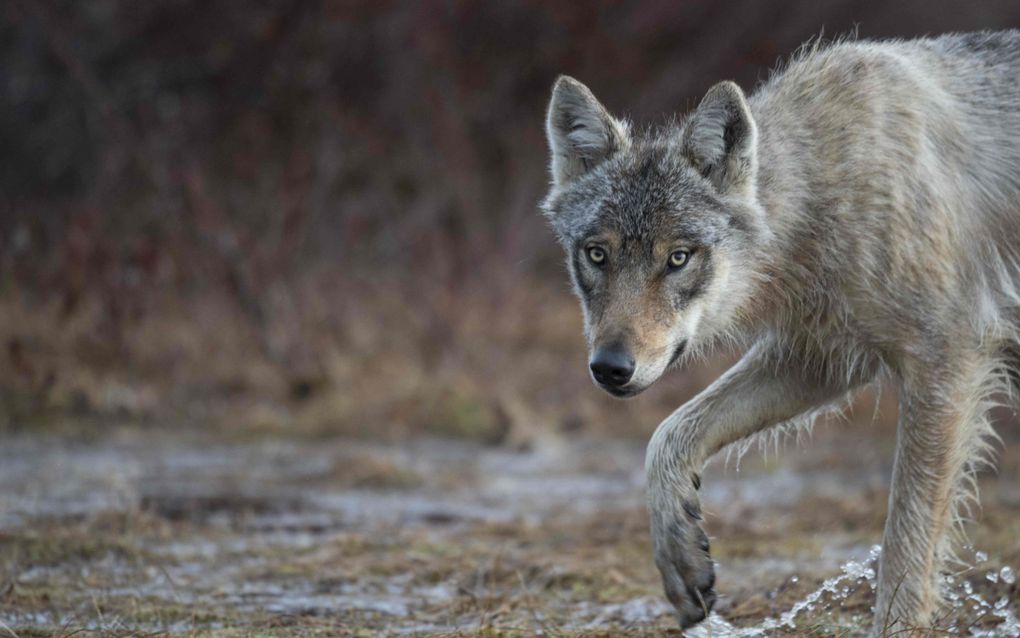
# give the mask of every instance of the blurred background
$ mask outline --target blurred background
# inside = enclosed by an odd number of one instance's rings
[[[710,379],[720,367],[675,374],[637,402],[618,403],[595,391],[587,377],[579,311],[571,297],[562,257],[536,207],[547,187],[543,113],[551,84],[559,72],[580,77],[615,112],[647,126],[688,110],[717,79],[732,78],[749,90],[808,38],[858,32],[862,38],[900,36],[1020,25],[1020,6],[1013,2],[634,2],[627,3],[267,1],[248,3],[17,0],[0,6],[0,333],[0,424],[9,429],[70,416],[79,420],[129,417],[149,422],[382,434],[451,430],[499,439],[523,425],[647,434],[665,413]]]

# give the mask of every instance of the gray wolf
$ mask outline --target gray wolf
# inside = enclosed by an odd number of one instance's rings
[[[975,472],[992,459],[988,409],[1016,374],[1020,349],[1020,31],[948,35],[907,41],[845,41],[807,47],[748,96],[732,81],[713,85],[694,111],[677,123],[640,133],[608,112],[585,86],[568,76],[557,79],[546,118],[553,185],[542,206],[567,254],[568,269],[582,303],[593,381],[616,397],[632,397],[670,369],[724,342],[742,344],[747,352],[733,368],[659,424],[647,447],[646,472],[654,558],[681,627],[701,622],[715,602],[714,569],[699,507],[700,473],[708,458],[724,447],[770,430],[798,427],[868,384],[887,383],[899,391],[898,437],[879,571],[874,634],[900,633],[929,625],[940,603],[939,576],[960,535],[961,514],[976,497]]]

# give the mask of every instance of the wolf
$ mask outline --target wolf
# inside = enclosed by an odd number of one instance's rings
[[[541,205],[566,253],[568,268],[582,306],[593,382],[615,397],[634,397],[665,373],[723,344],[739,344],[746,353],[730,370],[659,424],[647,446],[646,475],[654,558],[681,628],[703,621],[716,600],[714,568],[697,498],[703,464],[722,448],[777,429],[802,427],[871,384],[895,387],[900,420],[879,566],[873,635],[914,631],[932,624],[940,604],[940,574],[958,544],[962,521],[976,500],[976,472],[992,463],[996,437],[989,423],[989,408],[1007,394],[1020,360],[1020,30],[885,41],[845,40],[807,45],[749,96],[733,81],[714,84],[688,116],[639,132],[609,112],[581,82],[562,75],[554,85],[545,123],[551,155],[551,189]]]

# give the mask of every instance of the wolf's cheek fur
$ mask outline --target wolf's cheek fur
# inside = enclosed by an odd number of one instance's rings
[[[658,301],[659,311],[650,314],[656,317],[653,325],[643,330],[645,347],[642,356],[638,356],[640,378],[648,385],[655,381],[674,363],[687,361],[691,353],[700,349],[713,336],[700,334],[704,316],[716,314],[714,307],[725,291],[719,289],[718,275],[726,270],[717,268],[716,260],[706,249],[693,258],[688,271],[680,272],[667,276]]]
[[[611,343],[622,343],[634,359],[635,371],[628,388],[633,391],[640,391],[651,385],[676,361],[689,350],[690,344],[698,341],[698,329],[705,314],[705,294],[710,286],[711,281],[702,281],[700,277],[709,273],[692,272],[670,275],[660,280],[630,286],[639,292],[625,295],[612,293],[619,287],[613,281],[603,280],[579,290],[586,319],[588,342],[593,351]],[[585,275],[579,271],[576,276],[581,280]]]

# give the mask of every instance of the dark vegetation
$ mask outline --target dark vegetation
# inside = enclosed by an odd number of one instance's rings
[[[498,440],[524,423],[618,431],[623,423],[647,433],[663,412],[711,376],[696,371],[636,404],[620,404],[592,393],[584,374],[580,322],[551,237],[535,208],[546,187],[543,111],[551,81],[562,71],[585,79],[612,108],[645,125],[689,108],[717,78],[734,78],[749,88],[808,37],[859,30],[866,37],[1020,25],[1016,3],[862,2],[719,3],[357,2],[270,1],[244,3],[17,0],[0,6],[0,335],[0,414],[6,427],[22,427],[72,414],[76,418],[121,415],[179,423],[182,417],[296,429],[403,433],[439,426]]]

